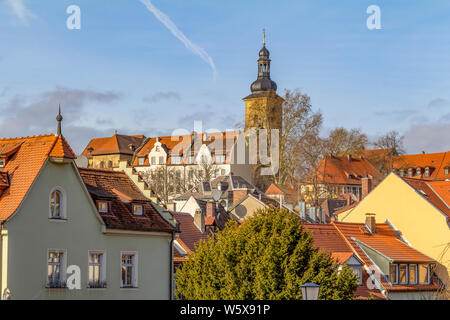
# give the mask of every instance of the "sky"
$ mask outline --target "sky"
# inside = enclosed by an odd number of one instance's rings
[[[76,152],[80,153],[92,137],[112,136],[116,132],[126,134],[169,135],[177,128],[193,131],[194,120],[203,120],[203,130],[214,129],[221,130],[232,129],[244,120],[245,105],[242,99],[250,93],[250,84],[256,79],[258,51],[262,48],[262,30],[266,28],[266,43],[271,55],[271,76],[278,86],[278,93],[282,95],[285,89],[299,89],[311,97],[313,108],[324,114],[323,136],[336,127],[359,128],[373,140],[392,129],[404,135],[404,145],[408,153],[450,151],[450,1],[370,0],[282,0],[278,1],[258,0],[114,0],[0,0],[0,137],[13,137],[56,132],[57,104],[61,104],[63,116],[63,133]],[[366,23],[370,15],[366,11],[370,5],[379,5],[382,29],[368,30]],[[80,29],[69,29],[66,22],[74,12],[67,9],[73,4],[80,8]]]

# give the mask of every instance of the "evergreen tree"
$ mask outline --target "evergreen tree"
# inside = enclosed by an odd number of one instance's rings
[[[196,250],[176,273],[177,296],[182,296],[186,299],[198,300],[207,299],[215,300],[219,299],[223,300],[238,299],[248,300],[279,299],[301,299],[301,285],[308,282],[312,282],[321,285],[319,299],[333,299],[337,300],[352,299],[357,286],[357,280],[352,271],[345,265],[340,271],[338,266],[332,259],[330,254],[326,254],[314,248],[311,235],[302,226],[299,218],[287,211],[273,208],[266,208],[256,212],[254,216],[248,219],[240,226],[234,221],[228,223],[227,227],[218,233],[216,237],[199,243]]]

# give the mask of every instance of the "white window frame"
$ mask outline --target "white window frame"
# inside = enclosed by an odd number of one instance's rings
[[[141,166],[145,164],[145,157],[138,157],[138,165]]]
[[[106,255],[106,251],[102,250],[89,250],[88,253],[88,260],[87,267],[88,265],[87,272],[87,287],[90,288],[105,288],[107,284],[106,281],[106,260],[107,262]],[[94,286],[91,286],[90,279],[89,280],[90,274],[90,260],[91,254],[100,254],[102,255],[100,263],[100,284],[98,287]]]
[[[46,270],[45,268],[46,276],[46,288],[65,288],[66,286],[67,274],[67,249],[59,249],[49,248],[48,250],[47,248],[46,261]],[[62,261],[60,263],[60,276],[61,286],[50,286],[49,279],[48,279],[49,257],[50,253],[59,253],[63,255]]]
[[[51,189],[51,190],[49,194],[49,203],[48,201],[49,209],[49,219],[58,220],[63,220],[67,219],[67,194],[64,189],[60,186],[56,186]],[[54,192],[56,191],[60,192],[61,196],[60,211],[60,216],[58,217],[52,215],[52,208],[51,204],[52,198],[52,193]]]
[[[138,216],[143,216],[144,208],[142,204],[133,204],[133,215]],[[139,207],[141,208],[140,213],[136,213],[136,212],[135,208]]]
[[[120,256],[120,270],[119,274],[120,278],[119,284],[120,282],[120,288],[125,289],[139,288],[138,287],[138,262],[139,264],[138,256],[138,252],[136,251],[121,251]],[[122,259],[124,255],[132,255],[134,256],[132,268],[132,282],[131,286],[124,286],[123,282],[122,281],[122,268],[123,264],[122,263]]]

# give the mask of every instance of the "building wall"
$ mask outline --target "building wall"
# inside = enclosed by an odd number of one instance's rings
[[[243,201],[236,207],[231,211],[232,217],[237,220],[244,219],[253,216],[256,210],[262,209],[266,206],[253,198],[249,197]]]
[[[347,214],[339,214],[339,221],[350,222],[365,222],[365,213],[375,213],[377,221],[382,222],[389,220],[403,235],[410,244],[416,249],[436,260],[445,263],[439,265],[437,269],[438,274],[444,282],[450,284],[449,278],[450,262],[450,250],[442,257],[443,252],[446,244],[448,245],[450,241],[450,229],[446,221],[447,217],[430,203],[421,196],[411,187],[399,177],[392,173],[370,193],[353,209]]]
[[[7,282],[2,285],[2,293],[6,285],[11,291],[13,299],[168,299],[170,270],[169,256],[170,242],[169,236],[141,236],[107,235],[102,233],[102,225],[97,218],[89,197],[84,191],[72,164],[59,165],[47,162],[18,212],[5,224],[8,231]],[[67,249],[67,265],[78,265],[81,270],[81,290],[57,289],[46,289],[47,265],[47,250],[51,249]],[[104,250],[106,254],[106,275],[107,289],[87,289],[88,250]],[[138,289],[120,289],[121,271],[121,251],[138,251]],[[56,221],[49,219],[49,194],[54,186],[61,186],[67,194],[67,221]]]
[[[110,160],[111,162],[112,160],[112,167],[118,167],[119,165],[119,161],[124,161],[122,160],[131,161],[132,157],[131,155],[117,154],[113,154],[109,155],[103,155],[93,156],[91,161],[89,167],[96,168],[101,168],[101,163],[103,160],[105,169],[109,168],[108,164]]]

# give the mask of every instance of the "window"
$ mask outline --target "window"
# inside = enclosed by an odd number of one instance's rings
[[[98,204],[98,209],[100,213],[108,213],[108,202],[104,201],[99,201]]]
[[[425,169],[425,176],[428,177],[430,176],[430,169],[431,168],[427,167]]]
[[[47,275],[47,288],[60,288],[65,287],[66,273],[66,254],[64,250],[48,250],[47,269],[48,270]]]
[[[408,177],[412,177],[413,175],[413,170],[414,169],[410,168],[408,170]]]
[[[138,160],[138,165],[142,166],[143,164],[144,166],[145,158],[143,157],[139,157]]]
[[[221,174],[223,177],[226,173],[226,170],[225,169],[221,169]]]
[[[188,158],[188,162],[189,164],[193,164],[194,162],[194,157],[193,156],[189,156]]]
[[[151,157],[151,164],[154,165],[156,164],[156,157]]]
[[[402,168],[400,171],[400,176],[403,177],[404,175],[404,171]]]
[[[419,267],[419,283],[422,284],[429,284],[429,265],[425,264],[420,264]]]
[[[172,156],[171,159],[171,163],[174,164],[180,164],[181,162],[181,157],[179,156]]]
[[[350,267],[354,273],[355,275],[358,279],[358,285],[362,285],[362,270],[361,266],[350,266]]]
[[[412,264],[410,265],[409,266],[409,283],[412,284],[417,284],[417,266],[416,264]]]
[[[54,219],[65,219],[66,217],[66,208],[65,204],[66,204],[65,194],[64,190],[60,187],[56,187],[50,192],[49,209],[49,218]]]
[[[127,288],[132,287],[137,287],[137,255],[134,253],[122,253],[121,264],[121,287]]]
[[[89,251],[88,270],[88,288],[103,288],[106,286],[105,260],[105,256],[104,252]]]
[[[62,193],[58,190],[56,190],[51,193],[50,210],[51,214],[51,218],[53,218],[58,219],[62,217]]]
[[[159,164],[164,164],[165,163],[164,158],[164,156],[160,156],[159,159]]]
[[[416,175],[419,176],[423,173],[422,172],[421,168],[417,168],[416,171]]]
[[[408,282],[407,265],[405,264],[400,264],[399,267],[399,283],[402,284],[407,284]]]
[[[5,160],[4,159],[0,159],[0,168],[4,168],[5,166]]]
[[[447,175],[449,174],[450,168],[450,167],[445,167],[444,170],[444,174]]]
[[[104,161],[101,161],[100,164],[100,168],[104,168],[105,166],[105,165]]]
[[[220,164],[225,162],[225,156],[223,155],[216,155],[215,158],[215,162],[216,164]]]
[[[396,264],[391,264],[390,267],[390,282],[394,284],[398,283],[398,277],[397,279],[398,269],[398,265]]]
[[[158,153],[160,151],[160,147],[158,146],[157,145],[155,149]]]
[[[108,162],[108,168],[112,168],[113,167],[113,163],[110,159]]]
[[[141,205],[135,205],[137,204],[133,205],[133,211],[134,215],[141,216],[143,215],[143,206]]]

